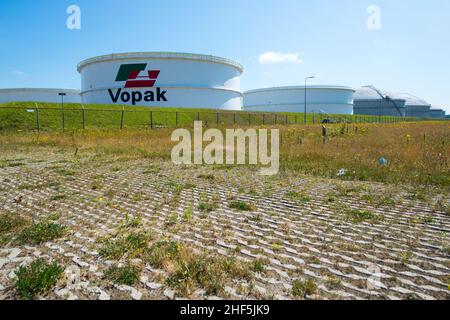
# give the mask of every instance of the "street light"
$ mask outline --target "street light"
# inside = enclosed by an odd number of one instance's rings
[[[65,123],[64,108],[64,96],[66,96],[66,93],[62,92],[57,94],[60,96],[61,96],[61,103],[62,119],[62,129],[66,128],[65,127]]]
[[[307,122],[307,80],[309,79],[313,79],[316,77],[314,76],[310,76],[305,78],[304,97],[304,124],[308,123]]]

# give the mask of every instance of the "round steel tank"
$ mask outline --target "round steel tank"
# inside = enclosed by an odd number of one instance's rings
[[[78,71],[81,75],[81,95],[83,103],[90,104],[102,104],[135,105],[153,107],[197,108],[237,110],[241,110],[243,97],[240,88],[240,78],[244,68],[237,62],[223,58],[206,55],[182,53],[150,52],[128,53],[106,55],[85,60],[78,65]]]
[[[10,89],[0,89],[0,103],[15,102],[36,102],[57,103],[61,103],[61,96],[59,96],[59,93],[65,93],[64,102],[71,103],[81,103],[80,90],[67,89],[33,88],[12,88]]]
[[[279,112],[298,112],[303,113],[305,105],[305,86],[292,86],[290,87],[279,87],[251,90],[244,93],[244,111],[250,111]],[[354,91],[352,88],[343,86],[306,86],[306,99],[307,113],[342,114],[353,114],[353,95]]]

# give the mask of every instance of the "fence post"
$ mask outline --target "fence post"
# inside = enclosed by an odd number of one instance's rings
[[[121,112],[120,128],[121,130],[123,129],[124,121],[124,106]]]
[[[36,126],[38,131],[40,131],[40,119],[39,108],[36,102]]]
[[[236,113],[234,113],[233,116],[234,125],[236,125]]]
[[[197,115],[197,121],[200,121],[200,112],[198,112]]]
[[[62,126],[62,130],[66,129],[65,128],[65,118],[64,109],[62,106],[61,110],[61,114],[62,120],[61,118],[62,123],[61,121]]]
[[[250,112],[248,116],[249,126],[251,126],[251,116]]]
[[[178,111],[175,112],[176,120],[176,126],[175,126],[177,129],[178,125]]]
[[[275,114],[275,126],[277,123],[277,114]]]
[[[153,111],[150,111],[150,128],[153,129]]]
[[[83,104],[82,106],[82,127],[84,131],[85,129],[85,110]]]
[[[263,113],[262,118],[263,125],[265,125],[265,113],[264,115]]]

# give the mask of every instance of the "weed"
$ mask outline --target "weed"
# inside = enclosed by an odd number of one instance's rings
[[[50,222],[41,222],[27,227],[21,231],[16,240],[20,244],[31,244],[38,245],[42,243],[57,239],[62,237],[66,231],[66,227],[56,223]]]
[[[254,259],[251,265],[252,271],[259,273],[263,273],[265,271],[266,267],[267,261],[260,259]]]
[[[121,285],[126,285],[130,286],[134,285],[139,282],[140,273],[141,271],[139,267],[128,265],[121,267],[115,265],[108,268],[105,272],[105,278],[111,281],[116,284]]]
[[[184,215],[184,217],[185,221],[189,222],[190,221],[193,214],[193,208],[194,207],[190,206],[185,210]]]
[[[211,212],[215,210],[217,208],[215,204],[208,202],[202,202],[204,201],[200,202],[198,206],[198,210],[204,212]]]
[[[101,190],[103,188],[103,184],[102,183],[98,181],[94,181],[93,183],[92,181],[91,188],[93,190]]]
[[[200,174],[198,177],[199,179],[210,180],[210,181],[215,180],[215,176],[211,174]]]
[[[150,240],[150,236],[146,233],[137,231],[128,233],[120,234],[113,237],[104,241],[103,242],[99,252],[100,256],[107,259],[113,259],[118,260],[125,256],[131,259],[143,256],[148,249],[148,243]]]
[[[346,220],[351,222],[357,224],[367,221],[370,221],[371,223],[375,223],[379,221],[381,218],[373,213],[369,211],[365,210],[355,210],[351,209],[346,211]]]
[[[405,251],[400,253],[400,260],[403,265],[406,265],[409,261],[412,256],[412,253],[408,251]]]
[[[232,201],[230,204],[230,208],[242,211],[256,211],[256,206],[252,204],[249,204],[243,201]]]
[[[64,270],[65,269],[56,263],[48,264],[43,259],[38,259],[30,264],[28,267],[22,266],[15,272],[16,278],[14,285],[15,291],[19,298],[25,300],[30,300],[35,299],[38,295],[46,293],[49,290],[54,286],[60,278]]]
[[[312,199],[308,196],[294,191],[291,191],[287,193],[286,196],[292,200],[303,202],[310,202],[311,200]]]
[[[308,279],[304,281],[300,280],[294,280],[292,284],[292,295],[295,297],[301,297],[305,299],[309,296],[313,295],[317,290],[317,286],[315,282],[311,279]]]
[[[61,194],[57,195],[55,195],[50,197],[51,202],[52,201],[56,201],[63,200],[67,198],[67,195]]]
[[[18,215],[14,214],[0,214],[0,235],[4,235],[14,231],[18,229],[27,224],[28,221]]]
[[[222,292],[226,281],[233,278],[248,279],[251,277],[250,268],[245,264],[233,258],[227,258],[195,253],[190,250],[180,243],[172,241],[162,241],[153,245],[149,252],[149,263],[156,268],[164,268],[169,274],[166,280],[166,284],[184,295],[188,295],[192,293],[196,287],[204,288],[206,295],[216,295]]]

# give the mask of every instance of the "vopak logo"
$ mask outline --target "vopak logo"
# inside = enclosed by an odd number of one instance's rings
[[[124,88],[128,89],[131,88],[153,88],[160,74],[160,70],[146,70],[147,64],[127,64],[121,65],[115,80],[117,82],[125,82]],[[168,98],[164,97],[167,91],[162,91],[160,87],[156,87],[156,90],[151,90],[143,92],[139,91],[122,91],[122,89],[117,89],[115,93],[110,89],[108,90],[113,103],[117,103],[119,99],[124,103],[131,101],[132,105],[136,105],[136,103],[143,101],[147,102],[162,101],[166,102]]]

